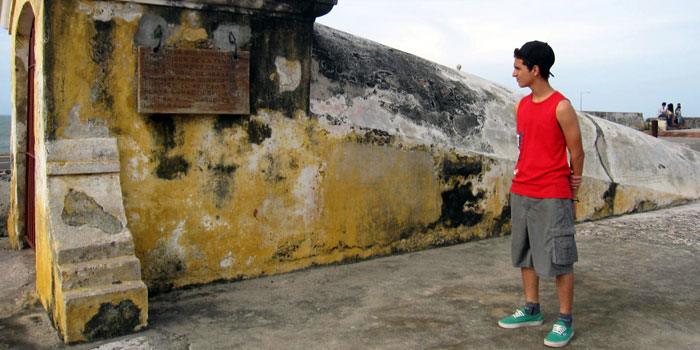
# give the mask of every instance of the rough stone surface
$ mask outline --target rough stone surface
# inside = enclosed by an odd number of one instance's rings
[[[329,133],[342,135],[365,131],[383,135],[390,145],[401,147],[410,144],[418,144],[462,155],[478,153],[502,163],[504,167],[513,167],[518,155],[515,137],[515,124],[512,107],[525,91],[516,92],[504,87],[328,27],[316,24],[314,42],[314,62],[312,66],[311,113]],[[625,126],[588,114],[578,113],[586,157],[583,174],[585,179],[580,196],[580,219],[591,219],[666,206],[700,197],[700,154],[681,146],[663,142]]]
[[[38,303],[37,295],[35,289],[35,268],[34,253],[32,249],[13,250],[10,246],[9,239],[6,235],[0,238],[0,265],[4,271],[0,280],[0,319],[8,317],[25,309],[33,307],[34,303]]]
[[[78,226],[87,225],[91,227],[99,229],[106,233],[113,234],[121,232],[123,228],[119,220],[115,217],[105,212],[103,208],[92,198],[83,192],[75,191],[71,189],[65,198],[63,211],[61,215],[65,224],[72,226]]]
[[[311,107],[312,114],[328,124],[327,128],[334,132],[347,132],[352,127],[379,130],[392,136],[424,144],[435,143],[460,150],[498,155],[516,154],[514,127],[516,123],[512,117],[512,105],[521,94],[471,75],[438,65],[401,51],[327,27],[316,24],[313,50],[314,64],[312,68]]]
[[[690,128],[696,129],[700,129],[700,118],[694,117],[692,118],[684,118],[686,122],[686,126]]]
[[[30,305],[0,319],[0,336],[7,348],[68,349],[266,349],[279,348],[312,349],[466,349],[543,348],[542,342],[556,317],[558,305],[553,279],[542,279],[540,293],[545,320],[544,326],[505,331],[497,326],[497,320],[510,314],[524,303],[519,270],[510,266],[510,239],[502,237],[346,265],[331,266],[245,281],[204,286],[163,294],[150,298],[149,328],[137,334],[66,347],[57,339],[45,314],[36,306]],[[575,337],[567,349],[696,349],[700,343],[700,267],[697,257],[700,252],[700,202],[687,205],[584,223],[576,225],[580,260],[576,265],[576,294],[574,306]],[[14,256],[4,266],[20,263],[27,256]],[[0,285],[5,285],[7,275],[0,275]],[[0,257],[12,252],[2,250]]]

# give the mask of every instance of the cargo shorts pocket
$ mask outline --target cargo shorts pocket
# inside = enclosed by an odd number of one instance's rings
[[[570,228],[556,229],[552,230],[553,238],[552,263],[559,265],[570,265],[579,260],[578,257],[577,249],[574,237],[575,231],[575,227]]]

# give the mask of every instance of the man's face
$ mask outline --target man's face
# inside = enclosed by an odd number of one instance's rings
[[[525,87],[530,86],[535,77],[534,70],[529,70],[527,66],[524,64],[522,59],[516,58],[514,62],[514,68],[512,76],[515,77],[520,87]]]

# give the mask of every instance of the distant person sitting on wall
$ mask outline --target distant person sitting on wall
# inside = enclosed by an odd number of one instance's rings
[[[675,126],[674,119],[674,108],[672,103],[668,103],[670,104],[667,104],[667,109],[665,112],[667,123],[667,127],[670,127]]]
[[[657,112],[657,118],[666,118],[665,111],[666,113],[666,102],[663,102]]]
[[[684,119],[682,117],[681,109],[681,105],[679,102],[675,110],[675,114],[677,121],[678,127],[681,128],[686,128]]]

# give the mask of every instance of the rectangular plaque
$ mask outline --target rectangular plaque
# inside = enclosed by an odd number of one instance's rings
[[[239,51],[235,60],[234,52],[214,50],[161,48],[157,53],[150,47],[138,47],[138,63],[137,112],[142,113],[219,114],[250,114],[249,99],[249,52]]]

